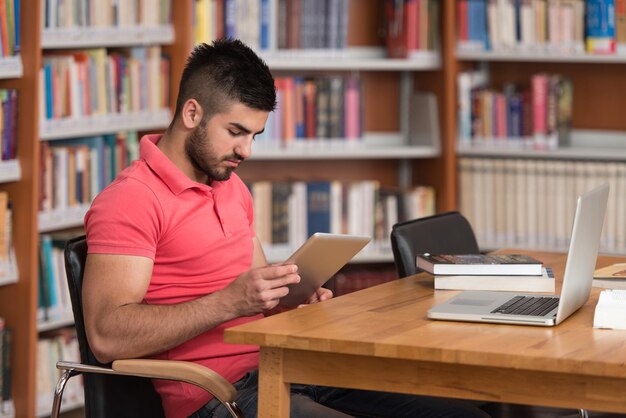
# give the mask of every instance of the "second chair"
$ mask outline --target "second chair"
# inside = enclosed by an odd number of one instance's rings
[[[400,278],[418,273],[415,260],[416,254],[429,252],[443,254],[472,254],[479,253],[479,247],[470,223],[461,213],[453,211],[407,221],[395,224],[392,228],[391,237],[391,243],[395,265]]]

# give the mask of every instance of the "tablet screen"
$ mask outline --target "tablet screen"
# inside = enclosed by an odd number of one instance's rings
[[[289,263],[297,264],[301,281],[297,284],[289,285],[289,294],[280,300],[280,305],[286,307],[294,307],[303,303],[319,288],[356,255],[372,238],[364,236],[322,233],[315,233],[285,261]]]

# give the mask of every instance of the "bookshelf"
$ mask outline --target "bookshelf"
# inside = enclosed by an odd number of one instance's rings
[[[359,74],[368,97],[364,109],[365,137],[357,146],[331,144],[310,148],[253,149],[253,158],[239,169],[243,179],[278,181],[288,179],[307,180],[312,179],[356,181],[371,177],[387,187],[422,184],[435,187],[438,212],[460,208],[463,202],[464,180],[458,178],[459,161],[465,159],[571,161],[584,163],[591,161],[625,165],[626,119],[623,114],[626,79],[623,75],[626,57],[622,55],[569,54],[552,51],[481,51],[458,48],[457,0],[440,1],[440,48],[438,53],[419,54],[409,59],[386,59],[379,28],[383,0],[352,0],[349,6],[350,20],[359,23],[349,28],[348,49],[340,51],[275,51],[262,54],[277,75]],[[171,116],[168,111],[127,116],[50,122],[39,126],[39,70],[44,52],[105,46],[116,47],[163,44],[163,51],[171,57],[170,110],[174,105],[179,77],[194,41],[192,1],[181,1],[172,7],[172,26],[115,30],[42,30],[42,0],[21,0],[22,14],[20,56],[0,59],[0,88],[16,88],[20,92],[18,160],[0,163],[0,190],[8,191],[14,206],[14,241],[20,279],[0,283],[0,314],[14,333],[12,390],[14,411],[0,413],[1,418],[44,416],[46,412],[36,411],[36,352],[39,332],[70,323],[37,324],[38,234],[80,225],[86,207],[42,217],[38,210],[38,201],[41,140],[51,142],[72,136],[97,135],[108,131],[108,126],[144,131],[162,129]],[[457,144],[457,77],[461,71],[487,67],[494,86],[510,82],[526,82],[532,74],[540,72],[560,73],[569,76],[574,86],[572,125],[574,131],[572,147],[546,151],[489,147],[460,148]],[[406,128],[411,116],[407,111],[407,92],[413,89],[432,92],[438,100],[440,147],[410,145],[406,143]],[[390,263],[391,255],[383,252],[365,255],[356,260],[365,263]],[[268,248],[269,259],[283,260],[291,249]]]
[[[357,181],[372,177],[383,185],[391,187],[420,184],[431,185],[437,190],[437,211],[450,210],[456,208],[455,101],[456,71],[461,65],[454,55],[454,11],[449,2],[441,2],[441,49],[436,53],[419,54],[409,59],[385,59],[379,23],[382,0],[350,1],[349,13],[351,21],[360,22],[349,29],[348,50],[329,55],[327,50],[267,55],[266,59],[277,75],[324,74],[360,75],[369,98],[364,107],[364,127],[367,134],[357,147],[304,149],[259,150],[249,162],[241,167],[240,174],[244,179],[277,181],[288,178]],[[0,314],[14,333],[12,392],[15,412],[7,416],[28,417],[45,416],[46,412],[37,408],[36,390],[37,346],[39,333],[68,325],[71,321],[38,324],[38,234],[69,228],[80,224],[86,206],[44,217],[39,214],[40,152],[42,141],[53,143],[64,138],[105,133],[112,124],[118,129],[149,131],[162,129],[169,120],[170,111],[105,118],[85,118],[40,124],[39,98],[42,93],[38,76],[44,55],[58,51],[100,47],[123,47],[161,43],[163,52],[170,56],[170,110],[174,105],[179,79],[188,53],[194,42],[192,26],[193,1],[181,1],[172,8],[172,26],[145,29],[131,28],[113,33],[106,30],[43,30],[41,21],[43,4],[42,0],[21,0],[22,15],[21,34],[21,51],[18,57],[0,59],[0,88],[17,88],[20,94],[18,125],[18,161],[0,163],[0,190],[8,191],[14,207],[14,243],[20,278],[16,282],[0,283]],[[407,106],[407,89],[434,92],[438,100],[440,147],[411,145],[406,142],[407,124],[411,121]],[[365,263],[389,263],[392,259],[389,252],[363,255],[358,261]],[[276,248],[269,251],[270,258],[281,259],[285,253]]]
[[[37,192],[37,172],[39,165],[39,160],[37,143],[38,139],[38,70],[40,66],[41,52],[40,8],[40,0],[25,0],[21,2],[22,10],[30,10],[28,20],[22,13],[21,36],[21,48],[19,58],[2,60],[0,87],[17,89],[19,93],[18,122],[18,156],[20,175],[0,184],[1,189],[8,192],[14,208],[13,225],[13,238],[19,272],[19,279],[16,283],[0,286],[0,316],[5,318],[7,327],[13,329],[13,366],[12,385],[14,416],[34,417],[35,403],[34,395],[35,385],[35,350],[37,338],[36,328],[37,270],[36,244],[37,240],[36,208]]]
[[[38,232],[49,241],[61,231],[62,237],[79,234],[67,229],[82,228],[84,216],[90,205],[88,197],[94,187],[99,190],[126,165],[126,157],[131,158],[131,146],[136,153],[138,132],[164,131],[171,119],[170,102],[164,103],[164,99],[170,92],[158,92],[165,83],[170,90],[171,84],[162,80],[164,64],[161,59],[161,50],[154,49],[174,42],[174,25],[159,18],[159,22],[148,21],[158,16],[151,12],[151,16],[140,14],[131,19],[133,23],[118,27],[106,22],[105,26],[71,25],[65,28],[43,28],[42,33],[41,55],[44,67],[51,62],[51,79],[69,77],[69,86],[77,73],[75,84],[80,83],[79,94],[85,90],[90,92],[91,100],[79,100],[83,108],[75,108],[72,102],[80,96],[73,96],[71,86],[66,100],[71,104],[70,114],[58,115],[56,90],[49,85],[47,72],[39,93],[46,96],[42,109],[46,117],[40,117],[39,131],[42,165],[41,171],[42,199],[37,216]],[[45,374],[45,363],[55,363],[56,344],[60,344],[65,356],[76,356],[77,344],[66,346],[54,336],[64,334],[64,328],[73,327],[73,318],[58,292],[67,292],[59,282],[66,279],[57,267],[59,252],[54,243],[42,251],[48,265],[43,280],[48,282],[43,298],[52,303],[44,308],[37,325],[38,377],[52,393],[55,382],[54,371]],[[71,181],[60,187],[57,170],[67,170],[68,162],[57,162],[67,157],[75,158],[77,171],[79,153],[85,153],[79,158],[91,158],[90,165],[99,165],[82,174],[88,177],[89,187],[83,186],[82,198],[73,197]],[[35,393],[36,404],[35,417],[49,416],[52,404],[44,388],[44,393]],[[82,407],[83,399],[72,391],[65,394],[61,412],[73,411]],[[93,84],[80,78],[83,64],[88,66],[86,72],[99,79],[108,80],[106,90],[99,91]],[[120,78],[120,84],[114,85],[102,74],[105,67],[107,77]],[[49,189],[45,171],[52,173],[52,185]],[[54,72],[63,69],[66,64],[70,70],[57,76]],[[186,57],[173,54],[170,58],[180,60]],[[111,137],[115,132],[126,132],[123,136]],[[54,204],[44,203],[44,197],[54,200]],[[147,69],[158,70],[158,76],[154,76],[155,72],[148,73]],[[106,173],[104,181],[100,178],[103,169]],[[41,354],[42,346],[44,351],[51,350],[49,354]],[[74,57],[68,61],[63,61],[67,57]],[[54,292],[57,296],[45,296]],[[121,7],[128,7],[130,1]],[[53,60],[61,61],[58,65]]]
[[[441,49],[417,52],[404,59],[388,59],[384,39],[381,35],[384,2],[377,0],[356,1],[350,1],[348,7],[349,18],[347,42],[344,49],[302,48],[284,49],[271,45],[268,49],[260,48],[260,55],[264,58],[276,77],[297,77],[312,78],[328,76],[356,76],[361,81],[363,96],[363,136],[359,141],[335,140],[291,141],[287,139],[279,145],[273,144],[266,146],[260,138],[255,141],[251,159],[237,170],[244,181],[253,182],[266,180],[273,183],[288,181],[331,181],[339,179],[343,182],[357,182],[361,180],[373,180],[379,182],[381,188],[399,188],[416,185],[435,186],[438,211],[454,208],[454,193],[450,191],[449,182],[454,181],[453,160],[442,156],[451,149],[447,145],[446,110],[450,96],[442,94],[448,82],[446,62],[452,56]],[[409,127],[413,114],[420,109],[410,109],[410,96],[413,91],[435,92],[441,138],[428,144],[416,144],[409,141]],[[389,262],[393,260],[390,250],[382,251],[378,248],[371,255],[364,255],[361,262]],[[263,245],[272,260],[274,253],[285,254],[285,252]],[[440,2],[442,13],[449,7],[444,2]],[[444,34],[441,43],[449,42],[450,38]]]
[[[614,52],[591,52],[580,29],[585,27],[584,12],[587,3],[583,0],[564,3],[547,3],[555,7],[574,8],[575,14],[563,20],[550,20],[552,11],[547,9],[548,29],[561,25],[562,33],[576,35],[544,39],[536,32],[534,41],[525,44],[523,32],[520,39],[494,48],[493,35],[487,31],[492,47],[463,41],[462,4],[467,2],[458,0],[454,21],[459,23],[455,30],[458,42],[454,47],[458,73],[469,70],[481,70],[488,74],[490,87],[501,90],[505,84],[528,85],[532,76],[539,73],[560,74],[572,81],[573,95],[571,110],[571,143],[552,149],[539,149],[510,140],[473,141],[469,144],[459,141],[456,154],[460,163],[459,205],[476,228],[482,249],[505,247],[539,248],[552,251],[563,251],[567,248],[576,195],[602,182],[609,182],[611,189],[600,251],[606,253],[623,253],[626,249],[626,226],[622,220],[625,201],[621,197],[625,190],[621,178],[625,169],[626,141],[626,122],[621,111],[625,81],[617,75],[623,73],[626,60],[624,53],[624,16],[621,8],[617,13],[616,47]],[[517,193],[507,193],[506,198],[497,200],[496,195],[516,183]],[[532,28],[538,15],[524,23],[524,14],[521,22]],[[516,202],[526,215],[515,211],[511,202]],[[479,199],[494,209],[479,208]],[[530,7],[540,7],[541,2],[534,2]],[[482,184],[480,193],[475,187]]]

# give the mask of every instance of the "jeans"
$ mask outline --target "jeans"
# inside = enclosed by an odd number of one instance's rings
[[[349,417],[372,418],[378,417],[399,418],[407,417],[424,418],[488,418],[489,415],[470,402],[452,399],[361,390],[334,388],[321,386],[291,384],[290,416],[300,418],[345,418]],[[240,380],[234,384],[238,392],[235,401],[246,417],[251,418],[257,417],[258,387],[258,370],[249,373]],[[224,406],[214,398],[193,414],[190,418],[228,418],[229,414]]]

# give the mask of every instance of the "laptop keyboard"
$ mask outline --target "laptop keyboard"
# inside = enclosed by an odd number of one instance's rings
[[[558,306],[559,299],[555,297],[527,296],[516,296],[511,299],[494,310],[490,313],[501,314],[516,315],[539,316],[545,316],[555,308]]]

